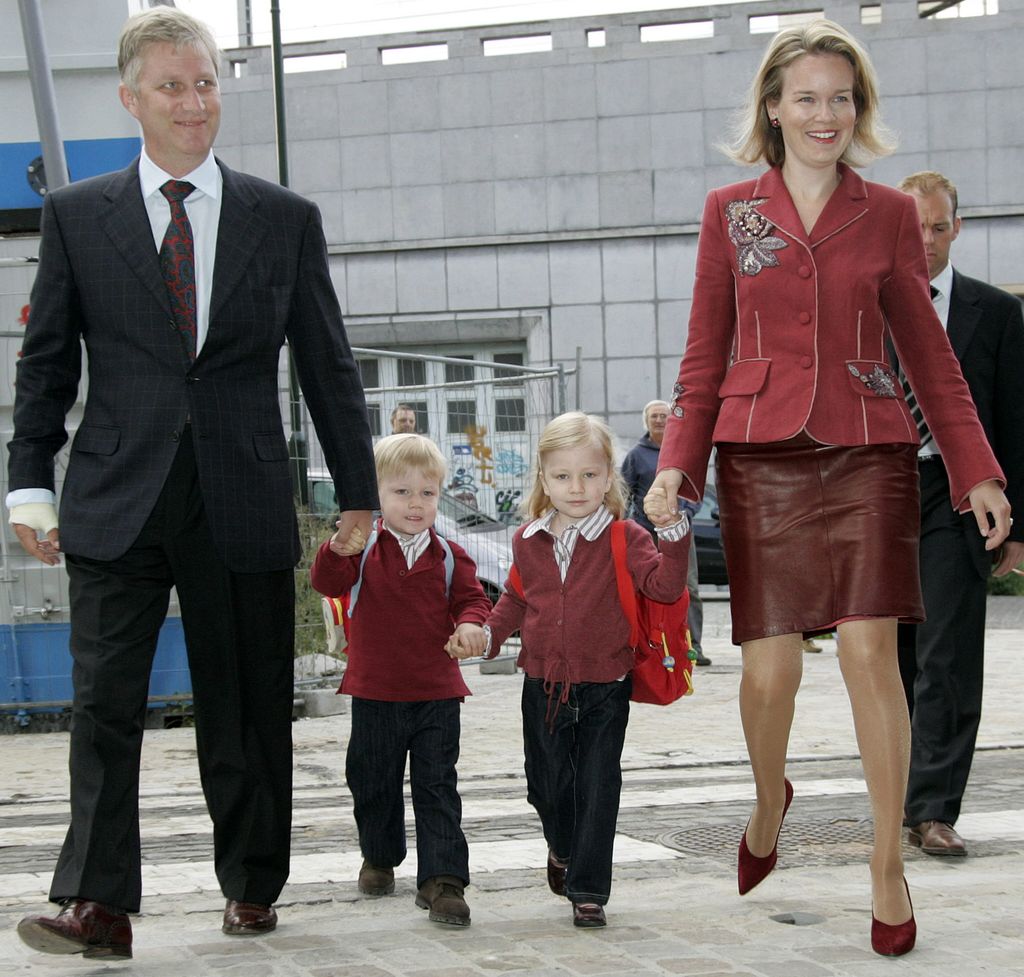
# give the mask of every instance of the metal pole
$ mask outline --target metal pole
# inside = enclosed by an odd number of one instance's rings
[[[308,504],[308,446],[302,426],[302,416],[300,400],[300,389],[294,358],[289,347],[288,360],[290,414],[290,455],[293,465],[293,487],[297,500],[303,505]],[[272,31],[272,60],[279,180],[281,185],[287,187],[289,183],[287,147],[283,59],[280,19],[280,6],[278,0],[271,0],[270,7]]]
[[[63,143],[60,137],[55,93],[47,55],[41,15],[38,0],[19,0],[19,9],[30,80],[44,163],[46,193],[70,183]]]

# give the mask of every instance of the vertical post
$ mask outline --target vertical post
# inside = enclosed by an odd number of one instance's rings
[[[288,359],[290,430],[290,456],[293,466],[293,487],[297,500],[303,505],[308,504],[308,447],[302,425],[302,418],[299,383],[294,359],[289,348]],[[279,183],[286,188],[289,184],[284,84],[283,55],[281,33],[279,0],[271,0],[270,6],[272,33],[272,60]]]
[[[70,183],[63,143],[60,138],[55,93],[47,53],[39,4],[38,0],[19,0],[19,8],[30,82],[44,161],[46,192],[51,191]]]

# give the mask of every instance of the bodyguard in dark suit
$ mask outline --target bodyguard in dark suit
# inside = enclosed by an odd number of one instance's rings
[[[317,208],[290,191],[226,168],[211,153],[220,118],[216,45],[207,27],[175,9],[161,6],[130,19],[119,42],[120,100],[143,128],[144,154],[123,172],[74,184],[45,198],[40,261],[17,381],[14,437],[10,445],[11,520],[25,549],[51,565],[64,553],[69,579],[74,698],[70,767],[72,819],[49,895],[64,906],[56,918],[28,917],[18,927],[24,941],[38,951],[131,957],[130,913],[140,909],[139,762],[150,668],[172,585],[177,588],[192,677],[200,776],[214,828],[215,868],[227,903],[222,930],[232,936],[270,931],[289,866],[294,568],[300,552],[278,388],[280,350],[287,339],[343,511],[339,536],[358,549],[377,503],[372,450],[364,399],[328,271],[326,248]],[[67,439],[65,415],[75,401],[82,370],[82,344],[88,355],[88,394],[64,483],[58,533],[54,509],[54,456]]]
[[[971,515],[958,515],[949,505],[949,481],[942,458],[925,429],[919,456],[922,513],[920,571],[927,620],[921,625],[900,625],[899,639],[900,664],[912,717],[911,763],[905,810],[910,842],[931,855],[965,855],[967,845],[954,828],[971,767],[982,704],[987,577],[1007,574],[1024,559],[1024,525],[1013,526],[994,563]],[[1019,393],[1024,370],[1024,323],[1020,301],[1012,295],[955,271],[949,263],[950,247],[960,231],[956,187],[939,173],[921,172],[906,178],[899,186],[915,198],[921,221],[936,311],[947,326],[948,337],[968,385],[987,438],[1007,478],[1006,494],[1014,512],[1024,511],[1024,400]]]

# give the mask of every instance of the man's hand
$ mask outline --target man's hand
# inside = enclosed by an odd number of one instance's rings
[[[682,472],[677,469],[663,469],[655,478],[643,502],[644,511],[651,523],[660,528],[666,527],[679,521],[677,495],[683,479]]]
[[[337,531],[332,538],[330,544],[330,549],[335,553],[342,556],[351,556],[360,553],[365,547],[372,530],[372,510],[350,510],[342,513],[336,524]]]
[[[1004,541],[1008,535],[1011,523],[1010,512],[1010,505],[999,485],[995,480],[988,480],[977,485],[969,494],[970,503],[980,532],[986,539],[985,550],[990,551],[996,550]],[[989,513],[995,523],[993,527],[989,526]]]
[[[992,574],[996,577],[1005,576],[1020,566],[1024,559],[1024,542],[1016,541],[1005,541],[1002,547],[1000,559],[993,569]]]
[[[25,552],[47,565],[53,566],[59,564],[60,550],[56,507],[48,503],[27,503],[12,507],[10,515],[10,522]]]

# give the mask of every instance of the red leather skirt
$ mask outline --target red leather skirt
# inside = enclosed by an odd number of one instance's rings
[[[723,542],[730,582],[733,643],[789,633],[801,633],[806,637],[831,631],[842,621],[870,618],[897,618],[902,622],[921,622],[924,616],[919,577],[919,479],[915,445],[889,444],[851,447],[822,445],[803,432],[795,438],[771,444],[718,443],[716,469]]]

